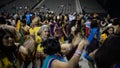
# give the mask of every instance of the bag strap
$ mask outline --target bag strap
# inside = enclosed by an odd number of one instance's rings
[[[56,58],[52,58],[48,63],[48,67],[46,68],[52,68],[52,63],[55,59]]]

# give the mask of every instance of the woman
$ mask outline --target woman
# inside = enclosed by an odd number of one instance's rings
[[[36,39],[35,39],[38,44],[39,44],[37,48],[38,51],[41,52],[42,52],[43,48],[41,48],[39,47],[41,42],[49,37],[50,37],[50,29],[48,25],[42,25],[39,31],[37,37],[36,35]]]
[[[110,26],[111,27],[108,27],[102,32],[100,42],[103,43],[109,35],[114,34],[114,27]]]
[[[88,44],[87,40],[83,39],[82,40],[79,44],[76,50],[76,51],[72,57],[68,62],[65,61],[61,52],[61,48],[60,44],[58,40],[54,38],[50,38],[46,39],[46,40],[42,42],[42,46],[44,47],[44,53],[47,54],[47,55],[42,66],[42,68],[76,68],[74,67],[78,64],[80,56],[81,56],[82,52],[84,46]]]
[[[18,61],[18,57],[17,56],[18,52],[20,52],[24,54],[28,53],[27,52],[26,50],[23,46],[19,46],[15,45],[15,40],[16,40],[14,35],[7,29],[0,28],[0,68],[19,68],[20,67]]]
[[[20,39],[20,34],[16,29],[16,28],[10,25],[7,25],[5,20],[7,19],[3,18],[0,17],[0,28],[9,30],[13,35],[14,33],[15,41],[16,42],[18,42]]]
[[[38,33],[38,34],[35,39],[37,44],[38,44],[37,47],[36,56],[36,60],[35,64],[37,64],[34,66],[41,67],[42,63],[44,59],[44,55],[43,50],[45,48],[41,47],[40,48],[41,44],[40,43],[49,37],[50,37],[50,29],[48,25],[42,25]]]
[[[86,47],[84,56],[88,61],[88,65],[89,63],[90,68],[95,68],[94,65],[94,56],[93,58],[94,54],[94,53],[99,46],[99,43],[100,35],[98,23],[96,19],[95,20],[93,19],[91,23],[91,24],[90,28],[91,26],[90,34],[87,39],[89,42],[89,43]]]
[[[34,63],[35,60],[36,48],[35,42],[32,36],[30,35],[26,35],[25,38],[25,43],[24,41],[23,46],[26,50],[26,54],[24,53],[19,52],[19,53],[18,57],[21,65],[21,67],[26,68],[30,65],[31,62]],[[31,66],[33,67],[35,65]]]
[[[114,34],[111,34],[102,45],[97,51],[95,54],[95,60],[97,68],[120,68],[120,19],[119,22],[115,22],[117,25],[118,23],[118,26]]]
[[[55,38],[56,36],[59,40],[61,44],[64,43],[64,39],[65,35],[64,37],[65,29],[63,27],[64,22],[60,21],[58,21],[58,22],[55,26],[54,30],[55,34]]]
[[[68,37],[68,41],[69,45],[70,43],[74,44],[70,46],[70,44],[68,49],[67,47],[67,52],[69,52],[65,54],[68,61],[69,60],[70,60],[72,56],[73,56],[75,51],[76,51],[78,45],[81,40],[81,39],[83,36],[81,34],[80,30],[74,26],[71,27],[71,32],[69,36]],[[62,50],[66,48],[65,47],[68,46],[63,44],[61,46]],[[75,68],[79,68],[79,64],[77,65],[76,66]],[[64,48],[63,46],[64,45]]]

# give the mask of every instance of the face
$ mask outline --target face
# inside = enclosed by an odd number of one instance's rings
[[[9,33],[5,35],[4,35],[3,39],[2,42],[3,40],[3,45],[7,47],[10,46],[12,46],[14,42],[13,38]]]
[[[113,34],[114,31],[113,28],[109,28],[108,31],[109,34]]]
[[[49,29],[47,28],[45,28],[42,33],[42,38],[45,39],[43,38],[48,38],[50,34]]]

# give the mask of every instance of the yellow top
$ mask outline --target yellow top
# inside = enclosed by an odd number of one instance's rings
[[[35,40],[37,44],[38,42],[37,51],[38,52],[42,52],[43,51],[43,47],[40,47],[40,43],[42,42],[42,39],[39,35],[38,37],[38,32],[40,29],[40,27],[33,27],[35,28],[31,28],[29,29],[30,35],[35,35]]]
[[[36,41],[38,44],[37,48],[37,52],[43,52],[43,49],[45,48],[41,47],[40,46],[41,41],[42,43],[42,38],[40,36],[36,36]]]
[[[36,37],[38,33],[38,32],[40,28],[41,27],[33,27],[35,28],[30,28],[29,31],[30,35],[34,35],[34,33]]]
[[[13,63],[11,63],[7,57],[4,57],[4,58],[0,60],[0,68],[13,68]]]
[[[101,34],[101,43],[102,43],[106,40],[107,36],[107,34],[103,33],[105,34]]]
[[[19,31],[20,27],[20,20],[17,21],[16,30]]]

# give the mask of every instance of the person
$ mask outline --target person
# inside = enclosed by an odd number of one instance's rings
[[[40,26],[41,28],[39,21],[40,23],[40,18],[39,17],[35,17],[32,21],[31,25],[30,26],[31,28],[29,30],[30,35],[34,35],[37,36],[37,34],[40,29]]]
[[[36,36],[36,39],[35,39],[38,44],[39,44],[37,48],[38,52],[42,52],[43,50],[44,49],[39,47],[41,42],[48,38],[49,36],[50,38],[50,27],[47,25],[42,25],[38,33],[38,36]]]
[[[61,46],[59,41],[55,38],[53,37],[51,37],[47,39],[41,43],[42,47],[44,47],[44,52],[46,55],[46,57],[42,66],[42,68],[73,68],[78,64],[80,56],[81,56],[84,46],[88,44],[88,41],[84,39],[82,39],[82,40],[79,44],[76,50],[76,51],[70,60],[67,62],[64,60],[61,50]]]
[[[85,36],[88,37],[90,33],[91,20],[91,18],[88,18],[86,22],[85,23]]]
[[[95,49],[99,48],[99,43],[100,35],[98,23],[96,19],[93,19],[91,23],[91,29],[90,34],[87,39],[89,42],[89,43],[86,47],[84,55],[84,59],[85,57],[88,61],[88,65],[89,63],[90,68],[95,68],[94,65],[94,60],[93,53],[97,50]]]
[[[102,33],[100,37],[101,37],[100,40],[101,44],[104,42],[109,35],[114,34],[114,27],[110,26],[106,28]]]
[[[20,24],[22,29],[20,30],[22,30],[24,35],[29,35],[29,32],[30,26],[28,26],[26,20],[24,18],[23,21],[22,19]]]
[[[49,37],[50,37],[50,27],[47,25],[42,25],[38,32],[38,34],[35,39],[35,40],[38,45],[37,45],[36,58],[35,66],[37,67],[41,67],[42,64],[44,59],[44,54],[43,49],[45,48],[41,47],[40,48],[41,44],[40,43]]]
[[[15,40],[17,42],[21,39],[20,36],[21,38],[20,34],[16,29],[16,28],[10,25],[8,25],[6,24],[6,20],[2,15],[0,18],[0,28],[7,29],[12,33],[14,34]]]
[[[73,56],[75,51],[76,51],[78,45],[81,40],[81,39],[83,36],[80,31],[79,29],[74,26],[71,27],[71,32],[69,36],[68,37],[67,44],[68,42],[68,44],[64,45],[66,44],[62,44],[61,47],[62,50],[66,50],[67,53],[65,55],[68,61],[69,60],[70,60],[72,56]],[[77,64],[75,68],[79,68],[79,64]],[[72,43],[71,47],[70,44],[68,48],[68,45],[69,44],[71,43]]]
[[[12,32],[7,29],[0,28],[0,68],[19,68],[19,61],[17,56],[18,52],[20,52],[24,54],[28,53],[27,52],[26,48],[24,48],[24,47],[19,45],[19,46],[15,44],[15,40],[16,40],[13,34],[14,33],[10,33]]]
[[[31,22],[31,18],[33,14],[31,12],[27,11],[25,15],[27,21],[27,25],[29,25],[30,27]]]
[[[26,47],[25,49],[25,47],[20,44],[22,43],[19,43],[19,42],[21,38],[20,34],[15,27],[11,26],[12,25],[7,25],[6,23],[6,19],[4,17],[0,17],[0,68],[9,68],[7,67],[12,68],[17,68],[15,67],[20,68],[20,64],[19,53],[26,55],[28,52]]]
[[[118,22],[114,21],[113,25],[117,25],[117,28],[114,34],[111,34],[104,42],[101,46],[100,49],[99,47],[95,54],[95,61],[97,68],[120,68],[120,20],[118,20],[116,21]]]
[[[30,68],[31,62],[33,64],[35,60],[36,48],[35,41],[33,37],[34,36],[28,35],[25,36],[25,41],[22,45],[26,50],[26,54],[24,53],[19,52],[18,55],[19,60],[21,68],[27,68],[29,66]],[[35,67],[33,66],[35,65],[31,66],[31,67]]]
[[[64,43],[65,39],[64,41],[65,36],[65,32],[66,33],[64,28],[63,27],[64,22],[60,21],[58,21],[58,22],[55,26],[54,31],[55,35],[54,36],[58,38],[61,44]]]

